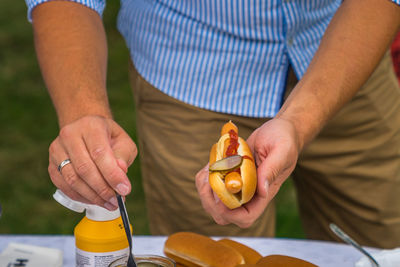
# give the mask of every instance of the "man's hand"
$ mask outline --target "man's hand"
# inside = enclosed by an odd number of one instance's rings
[[[107,48],[106,37],[100,14],[78,3],[67,1],[50,1],[38,5],[32,12],[35,43],[37,54],[43,77],[56,110],[60,127],[60,134],[50,146],[49,165],[49,173],[54,184],[66,194],[73,199],[102,206],[110,210],[117,208],[117,202],[114,191],[126,196],[131,190],[131,185],[126,174],[128,166],[132,163],[137,153],[136,146],[122,128],[112,120],[112,114],[109,107],[106,86],[107,60]],[[60,173],[57,168],[61,162],[70,158],[71,163],[64,166]]]
[[[134,160],[137,154],[137,149],[135,144],[124,130],[113,120],[98,116],[87,116],[70,123],[63,127],[60,131],[59,135],[51,144],[49,150],[49,165],[48,170],[52,180],[55,185],[71,198],[82,202],[94,204],[105,207],[110,210],[115,210],[118,206],[115,196],[114,190],[120,194],[126,196],[131,190],[131,185],[126,174],[128,168]],[[71,163],[64,166],[59,173],[57,167],[64,159],[70,159]]]
[[[257,190],[252,200],[239,208],[231,210],[224,205],[213,192],[208,182],[208,165],[199,172],[196,176],[196,184],[203,207],[214,219],[218,224],[225,225],[231,223],[235,224],[242,228],[250,227],[264,211],[268,204],[276,194],[282,184],[287,178],[293,170],[296,164],[300,148],[298,137],[293,125],[288,121],[281,119],[272,119],[264,124],[253,132],[247,141],[249,146],[252,151],[256,161],[258,181]]]

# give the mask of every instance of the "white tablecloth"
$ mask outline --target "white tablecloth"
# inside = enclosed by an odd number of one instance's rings
[[[291,256],[303,259],[313,263],[319,266],[334,267],[339,267],[353,266],[362,256],[357,250],[348,245],[329,242],[275,238],[242,238],[236,237],[231,239],[233,239],[251,247],[259,252],[263,256],[274,254],[279,254]],[[54,236],[40,235],[0,235],[0,252],[4,250],[10,242],[14,242],[41,246],[53,248],[57,248],[63,251],[64,263],[63,267],[75,267],[75,248],[73,236],[64,236],[58,235]],[[166,237],[156,236],[133,236],[133,250],[134,254],[150,254],[163,255],[163,247]],[[367,248],[368,251],[373,252],[377,249]]]

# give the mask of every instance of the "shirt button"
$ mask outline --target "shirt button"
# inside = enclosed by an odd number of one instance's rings
[[[292,46],[294,42],[293,39],[294,38],[289,38],[287,42],[288,46]]]

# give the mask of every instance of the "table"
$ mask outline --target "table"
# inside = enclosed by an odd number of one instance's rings
[[[311,262],[319,266],[328,267],[348,267],[353,266],[362,256],[357,250],[348,245],[330,242],[279,238],[254,238],[232,237],[230,238],[253,248],[258,251],[261,255],[266,256],[272,254],[279,254],[291,256],[303,259]],[[75,252],[74,237],[65,235],[0,235],[0,252],[4,250],[10,242],[14,242],[61,249],[64,254],[64,267],[75,267]],[[135,254],[150,254],[163,255],[163,247],[166,237],[164,236],[133,236],[133,250]],[[375,252],[379,249],[369,248],[365,248],[371,252]]]

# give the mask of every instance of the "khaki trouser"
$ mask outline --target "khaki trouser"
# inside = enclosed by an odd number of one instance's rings
[[[363,245],[383,247],[400,246],[400,92],[392,68],[390,59],[387,54],[375,72],[352,100],[331,120],[317,137],[301,154],[293,176],[298,194],[301,218],[307,237],[315,239],[337,240],[327,227],[330,222],[336,223]],[[240,136],[246,139],[252,131],[264,123],[269,118],[251,118],[213,112],[185,104],[162,93],[147,82],[131,66],[131,81],[135,97],[140,159],[151,233],[155,235],[168,235],[177,231],[191,231],[208,235],[257,236],[273,236],[275,229],[275,206],[272,201],[262,216],[249,229],[241,229],[233,225],[219,226],[204,212],[197,194],[194,181],[196,173],[207,164],[211,145],[217,141],[221,126],[230,119],[238,126]],[[292,73],[288,76],[287,91],[289,92],[297,81]]]

